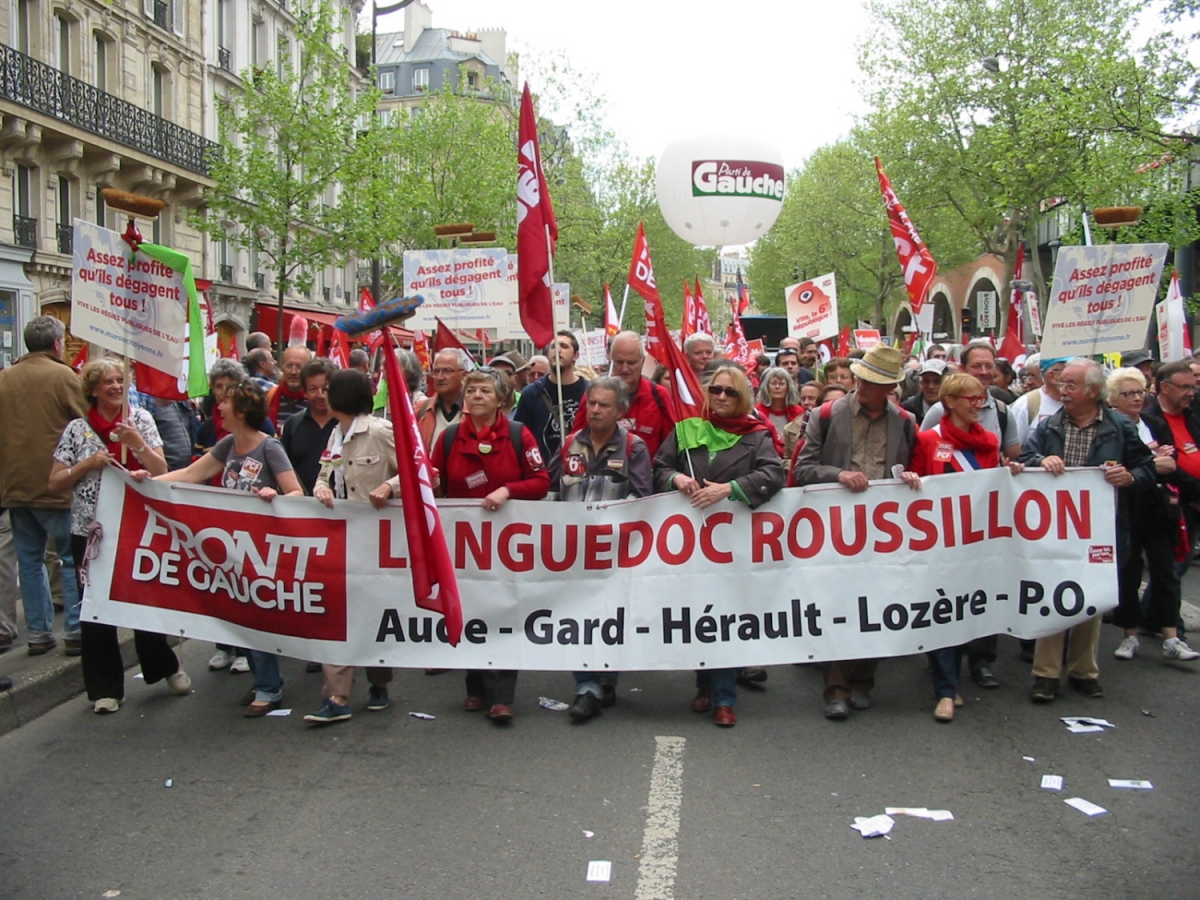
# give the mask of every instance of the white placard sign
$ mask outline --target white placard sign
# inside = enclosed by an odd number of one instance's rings
[[[570,283],[555,283],[551,285],[554,316],[554,325],[555,331],[569,329],[570,303]]]
[[[517,304],[515,272],[510,272],[507,250],[502,249],[405,250],[403,260],[405,296],[420,294],[425,301],[404,324],[406,328],[434,331],[439,318],[449,327],[472,333],[481,328],[507,330],[510,324],[510,312]]]
[[[807,337],[817,341],[837,336],[839,330],[836,282],[834,272],[785,288],[785,300],[789,334],[794,337]]]
[[[984,329],[994,328],[996,324],[997,302],[997,291],[980,291],[977,295],[977,308],[978,314],[976,323],[979,328]]]
[[[1167,244],[1106,244],[1102,245],[1062,247],[1058,252],[1041,350],[1042,358],[1073,357],[1122,352],[1143,347],[1162,274]]]
[[[71,333],[78,338],[172,375],[180,372],[187,342],[187,316],[188,300],[182,274],[143,254],[133,254],[119,233],[80,219],[75,219],[73,237],[73,272],[71,292]]]
[[[578,362],[583,365],[587,365],[600,372],[601,367],[605,367],[605,374],[608,361],[607,352],[607,336],[604,329],[596,329],[586,332],[576,328],[572,332],[580,343],[580,353]]]

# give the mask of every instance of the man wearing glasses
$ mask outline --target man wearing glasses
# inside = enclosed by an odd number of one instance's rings
[[[418,427],[427,451],[431,452],[436,440],[447,427],[460,422],[462,415],[462,387],[464,378],[471,365],[470,357],[461,348],[449,348],[439,352],[434,358],[430,374],[434,396],[427,398],[416,412]]]
[[[1200,414],[1193,407],[1197,381],[1190,359],[1161,365],[1156,375],[1157,393],[1159,412],[1171,431],[1177,467],[1177,483],[1181,490],[1181,499],[1190,547],[1195,545],[1200,515],[1197,508],[1200,503],[1200,432]]]
[[[1103,369],[1091,359],[1079,357],[1068,360],[1057,380],[1063,408],[1037,425],[1024,445],[1020,460],[1030,466],[1039,466],[1057,476],[1070,467],[1103,468],[1105,481],[1121,490],[1149,491],[1155,487],[1154,457],[1129,420],[1100,403],[1106,380]],[[1066,658],[1070,686],[1087,698],[1102,698],[1097,658],[1101,621],[1099,614],[1068,629],[1071,636]],[[1063,662],[1063,649],[1067,631],[1037,640],[1033,665],[1034,684],[1030,698],[1035,703],[1049,703],[1057,696]],[[1117,530],[1118,566],[1122,566],[1129,544],[1127,503],[1117,502]]]

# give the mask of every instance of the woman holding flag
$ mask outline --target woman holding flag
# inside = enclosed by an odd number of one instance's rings
[[[704,395],[702,417],[682,419],[664,442],[655,459],[654,478],[657,492],[676,490],[688,497],[693,507],[705,509],[723,500],[739,501],[754,509],[768,501],[784,486],[784,474],[775,437],[769,424],[753,414],[754,398],[745,372],[734,366],[720,366],[711,379]],[[697,671],[697,693],[691,708],[699,714],[713,710],[715,724],[724,728],[736,725],[735,707],[737,696],[736,678],[739,668]]]
[[[902,478],[910,487],[920,488],[920,477],[1000,467],[1001,463],[999,438],[979,422],[980,410],[988,403],[988,394],[983,384],[973,376],[964,372],[945,376],[940,387],[939,400],[949,414],[933,427],[917,434],[909,471],[903,473]],[[933,715],[938,722],[952,722],[956,707],[963,705],[958,692],[959,672],[966,645],[941,648],[927,652],[938,702]],[[1023,464],[1014,462],[1008,466],[1015,475],[1024,469]]]

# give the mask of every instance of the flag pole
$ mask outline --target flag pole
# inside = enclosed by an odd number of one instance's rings
[[[617,324],[617,330],[619,334],[623,324],[623,317],[625,312],[630,289],[628,281],[627,282],[624,291],[622,302],[618,315]],[[614,364],[611,358],[611,351],[610,354],[610,363],[608,375],[612,377]]]
[[[561,361],[557,348],[557,329],[553,329],[554,319],[554,305],[552,292],[552,340],[555,350],[556,387],[557,399],[557,409],[560,428],[560,453],[566,440],[564,401],[563,397]],[[548,276],[551,286],[554,282],[553,261],[553,247],[549,224],[545,224],[545,229],[547,248]],[[568,307],[568,327],[569,325],[569,305]]]

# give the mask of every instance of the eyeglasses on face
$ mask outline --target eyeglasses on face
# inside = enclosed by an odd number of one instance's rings
[[[973,406],[980,407],[986,406],[988,399],[987,395],[956,395],[955,399],[961,399],[967,401],[973,405]]]
[[[435,376],[451,376],[463,370],[455,368],[438,367],[431,370],[431,374]]]
[[[1168,385],[1184,393],[1195,393],[1197,388],[1195,384],[1189,385],[1182,385],[1171,381],[1167,381],[1162,384]]]
[[[1127,400],[1140,399],[1144,398],[1147,392],[1143,390],[1131,390],[1129,391],[1125,391],[1119,392],[1119,396]]]
[[[709,385],[707,389],[710,395],[716,397],[723,394],[728,397],[733,398],[739,398],[740,394],[737,388],[717,385]]]

